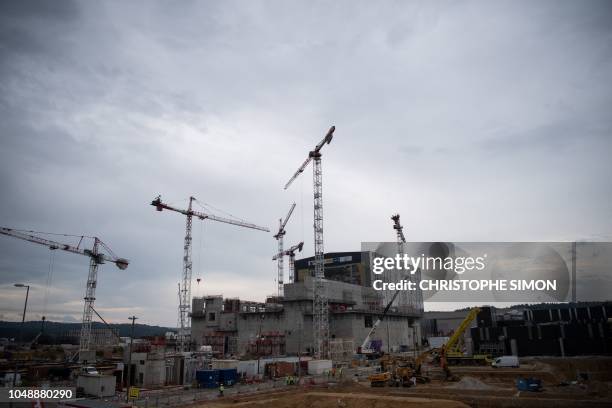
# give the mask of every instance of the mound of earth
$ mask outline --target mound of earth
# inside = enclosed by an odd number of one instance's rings
[[[486,384],[474,377],[464,376],[461,380],[457,382],[452,385],[445,387],[448,388],[454,389],[475,390],[491,390],[496,388],[496,387]]]

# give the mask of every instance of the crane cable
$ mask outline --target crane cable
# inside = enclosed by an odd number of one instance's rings
[[[43,303],[43,321],[46,317],[48,305],[48,298],[49,290],[53,277],[54,267],[55,249],[51,248],[50,251],[50,258],[49,265],[44,294]]]
[[[301,177],[300,180],[301,187],[300,192],[300,202],[301,222],[301,242],[304,242],[304,177]]]
[[[232,218],[236,221],[244,222],[248,222],[248,221],[240,217],[234,215],[228,212],[214,206],[210,204],[197,199],[195,199],[194,202],[199,205],[199,206],[210,214],[210,215],[221,214],[230,218]]]
[[[199,284],[201,280],[202,274],[202,269],[201,255],[203,251],[203,228],[204,222],[200,222],[199,242],[198,257],[198,267],[196,275],[196,277],[198,284],[196,288],[197,294],[198,296],[202,295],[200,293],[200,286]]]

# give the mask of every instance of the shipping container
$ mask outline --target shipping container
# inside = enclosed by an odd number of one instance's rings
[[[219,370],[196,370],[196,379],[198,383],[201,388],[216,388],[219,384]]]
[[[219,383],[221,383],[225,386],[233,386],[237,381],[238,376],[237,373],[237,369],[233,368],[229,368],[231,369],[222,369],[218,370],[219,376]]]

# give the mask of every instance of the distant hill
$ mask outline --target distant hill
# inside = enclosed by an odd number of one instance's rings
[[[40,343],[54,343],[69,342],[70,339],[66,338],[66,334],[72,330],[80,330],[81,323],[72,323],[54,322],[46,321],[44,325],[44,335],[39,340]],[[176,328],[172,328],[157,326],[153,326],[142,324],[135,324],[134,329],[134,337],[158,336],[162,336],[169,331],[176,331]],[[0,321],[0,338],[18,338],[20,330],[22,326],[22,322],[14,322]],[[26,341],[30,341],[36,337],[41,330],[42,326],[42,321],[28,321],[23,324],[22,340]],[[124,323],[122,324],[109,324],[110,327],[118,330],[119,336],[124,337],[129,337],[131,333],[131,323]],[[107,327],[104,323],[98,322],[92,322],[92,328],[98,329]]]

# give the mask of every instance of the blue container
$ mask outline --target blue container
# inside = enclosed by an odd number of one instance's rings
[[[201,388],[216,388],[219,384],[219,379],[220,375],[219,370],[196,370],[196,379]]]
[[[540,391],[542,387],[541,382],[541,380],[533,378],[519,378],[517,381],[517,389],[520,391],[528,391],[535,392]]]
[[[218,370],[219,372],[219,382],[223,384],[225,386],[231,386],[235,384],[237,380],[237,369],[233,368],[235,369],[222,369]]]

